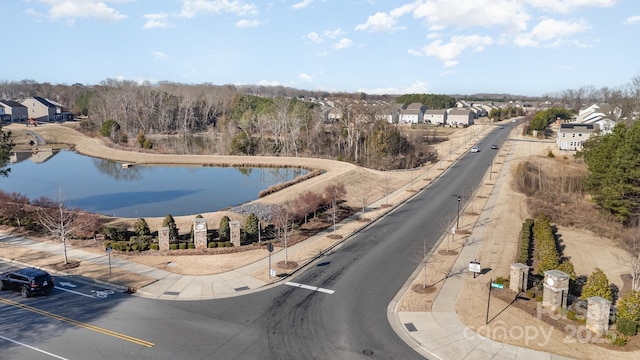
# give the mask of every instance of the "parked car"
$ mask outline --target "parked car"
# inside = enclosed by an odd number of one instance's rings
[[[480,152],[480,149],[477,147],[475,146],[471,148],[471,152],[474,153]]]
[[[38,294],[45,295],[51,292],[54,287],[54,280],[52,276],[45,271],[31,267],[15,271],[8,272],[0,275],[0,290],[8,289],[16,291],[20,291],[21,296],[25,298]]]
[[[495,144],[491,146],[491,149],[497,150],[498,149],[498,145]]]
[[[504,129],[504,126],[500,125],[502,126],[498,126],[499,129]]]

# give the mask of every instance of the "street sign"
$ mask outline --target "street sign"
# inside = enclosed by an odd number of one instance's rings
[[[110,247],[106,247],[105,251],[108,253],[111,253],[112,252],[112,248]]]
[[[480,262],[475,261],[471,261],[469,264],[469,271],[475,273],[481,273],[481,266]]]
[[[492,281],[491,286],[493,288],[503,289],[503,284],[493,283]]]
[[[276,276],[276,270],[274,269],[270,269],[270,276]]]
[[[273,252],[274,248],[273,244],[270,242],[268,243],[267,244],[267,248],[268,252],[271,252],[269,253]]]

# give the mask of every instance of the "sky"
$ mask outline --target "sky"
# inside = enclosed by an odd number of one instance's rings
[[[189,84],[280,85],[299,89],[376,94],[432,93],[449,95],[486,93],[537,96],[551,95],[585,86],[619,88],[640,74],[640,1],[632,0],[295,0],[3,0],[0,4],[5,50],[0,58],[0,81],[32,80],[39,83],[94,85],[108,79],[155,83],[161,81]]]

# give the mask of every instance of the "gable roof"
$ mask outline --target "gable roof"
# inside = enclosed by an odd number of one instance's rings
[[[8,107],[14,108],[17,107],[27,107],[16,101],[10,100],[0,100],[0,103]]]

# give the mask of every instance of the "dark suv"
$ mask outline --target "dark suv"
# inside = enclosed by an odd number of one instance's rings
[[[19,270],[5,273],[0,275],[0,290],[9,289],[20,291],[22,297],[26,298],[36,294],[40,294],[45,295],[52,291],[54,287],[54,279],[50,274],[42,270],[34,268],[27,268]]]

